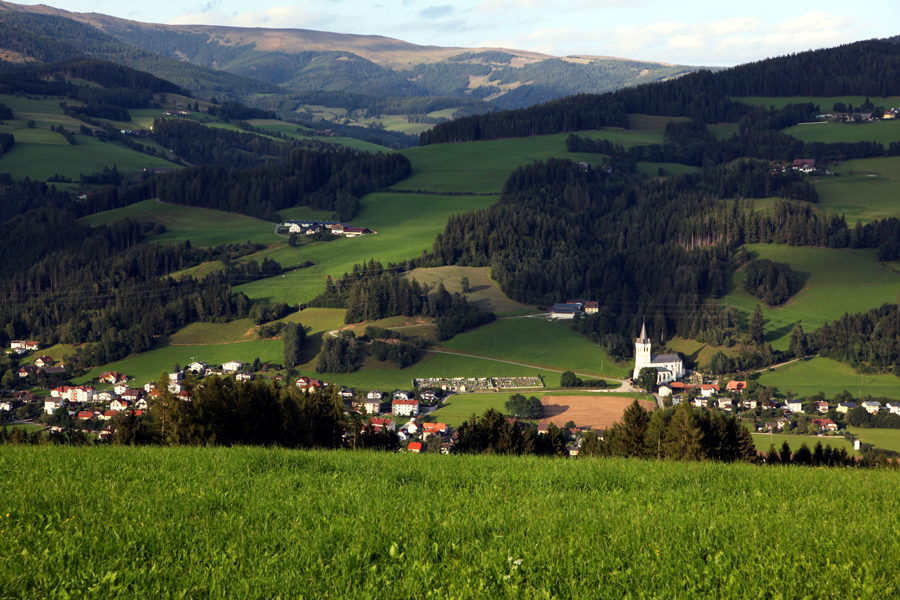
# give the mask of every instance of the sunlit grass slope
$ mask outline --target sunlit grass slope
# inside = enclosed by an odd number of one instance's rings
[[[21,598],[75,597],[286,598],[676,598],[889,598],[898,595],[895,567],[899,546],[895,472],[612,460],[583,460],[297,451],[241,448],[127,448],[9,447],[0,456],[0,480],[8,482],[0,510],[0,575],[5,596]]]
[[[900,380],[892,374],[868,375],[860,375],[848,364],[822,357],[818,357],[794,363],[760,374],[758,381],[762,386],[776,386],[779,397],[784,397],[787,389],[791,390],[796,398],[803,398],[823,392],[829,400],[846,389],[856,398],[864,398],[868,396],[900,399]]]
[[[262,243],[283,242],[284,238],[274,234],[275,224],[236,213],[230,213],[202,208],[160,203],[154,200],[147,200],[124,207],[96,214],[83,218],[88,224],[95,225],[113,222],[127,218],[142,222],[160,223],[166,227],[167,232],[150,238],[155,242],[170,242],[174,243],[190,240],[193,246],[215,246],[227,243],[243,243],[250,241]]]
[[[877,262],[872,249],[834,249],[757,244],[747,246],[748,250],[761,258],[788,263],[801,282],[802,288],[791,300],[779,307],[769,308],[760,300],[747,293],[742,287],[743,273],[739,272],[735,274],[722,302],[737,307],[746,323],[758,303],[761,307],[765,318],[765,340],[778,349],[785,350],[788,346],[790,333],[795,323],[799,322],[807,333],[824,324],[840,317],[846,312],[851,313],[863,312],[887,302],[895,302],[900,288],[900,274],[888,266]]]

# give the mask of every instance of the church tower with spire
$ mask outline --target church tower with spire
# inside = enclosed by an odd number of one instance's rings
[[[641,332],[639,337],[635,343],[635,366],[633,377],[636,380],[642,368],[652,366],[651,343],[646,331],[646,323],[643,321]]]
[[[642,368],[649,367],[654,368],[657,372],[657,383],[662,384],[681,379],[685,374],[682,358],[677,354],[671,354],[651,355],[651,342],[646,331],[646,323],[643,321],[640,336],[635,343],[635,366],[632,378],[637,379]]]

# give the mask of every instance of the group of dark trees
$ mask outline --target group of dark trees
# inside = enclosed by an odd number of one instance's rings
[[[458,428],[458,437],[452,452],[460,454],[478,454],[560,456],[567,456],[567,442],[565,432],[551,423],[546,434],[539,434],[536,425],[524,426],[514,419],[506,419],[502,413],[490,408],[479,417],[474,414]]]
[[[355,264],[351,273],[345,273],[343,277],[335,282],[329,276],[326,282],[326,291],[310,301],[309,306],[333,308],[346,308],[345,320],[347,324],[381,319],[392,316],[424,316],[436,318],[439,339],[445,340],[460,332],[491,321],[495,318],[493,313],[481,312],[475,305],[469,305],[465,298],[459,294],[451,295],[441,283],[432,295],[414,279],[403,277],[399,267],[392,265],[384,268],[379,261],[371,260],[363,265]]]
[[[544,409],[543,405],[540,399],[534,396],[526,397],[521,394],[514,394],[509,397],[505,404],[506,413],[511,417],[523,419],[539,419],[543,417]]]
[[[231,170],[222,166],[197,166],[150,177],[142,184],[127,189],[112,200],[119,205],[126,205],[143,200],[157,197],[164,202],[241,213],[272,222],[278,210],[303,204],[317,210],[330,210],[336,212],[342,221],[351,220],[355,215],[360,197],[379,188],[388,186],[408,176],[411,169],[409,160],[400,154],[372,154],[346,149],[320,150],[294,149],[282,164],[269,163],[245,169]]]
[[[789,264],[776,262],[766,259],[752,259],[744,265],[744,279],[743,286],[747,292],[763,300],[769,306],[781,304],[793,296],[796,290],[796,280]]]

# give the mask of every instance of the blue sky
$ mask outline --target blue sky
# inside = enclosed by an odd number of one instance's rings
[[[444,4],[442,0],[315,0],[287,3],[283,0],[256,0],[250,3],[233,0],[157,0],[153,2],[127,2],[108,0],[57,0],[50,5],[74,12],[97,12],[144,22],[184,24],[195,23],[245,27],[298,28],[345,33],[381,35],[424,45],[472,47],[502,47],[536,51],[554,55],[599,55],[693,65],[728,66],[773,56],[838,45],[859,40],[900,34],[900,3],[896,0],[873,0],[862,5],[844,1],[821,0],[810,4],[768,0],[736,3],[717,1],[678,2],[654,0],[471,0]]]

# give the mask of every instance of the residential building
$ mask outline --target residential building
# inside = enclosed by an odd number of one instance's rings
[[[876,414],[880,411],[881,407],[881,403],[876,401],[866,401],[862,403],[863,408],[870,414]]]
[[[400,399],[395,399],[392,403],[392,414],[399,416],[415,416],[419,414],[419,402],[415,399],[406,400]]]

